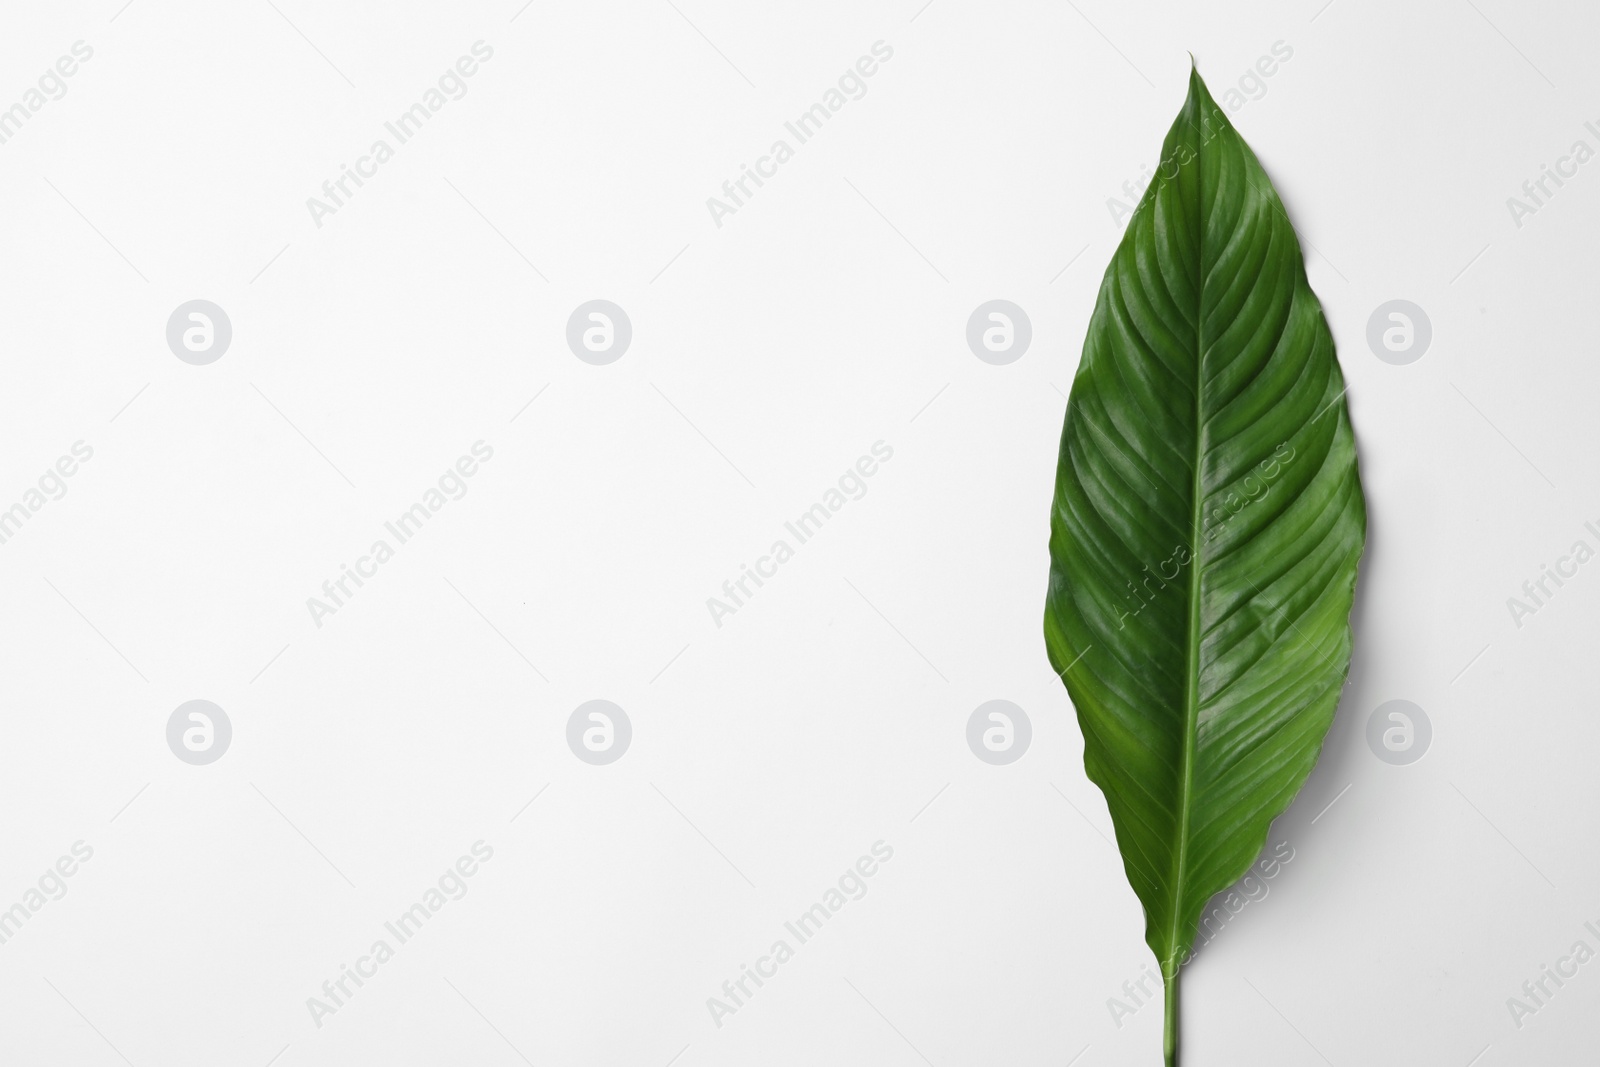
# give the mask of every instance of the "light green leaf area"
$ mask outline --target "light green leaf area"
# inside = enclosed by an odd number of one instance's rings
[[[1164,141],[1162,161],[1104,275],[1066,411],[1052,513],[1045,635],[1050,661],[1065,682],[1084,736],[1086,774],[1105,794],[1129,881],[1145,909],[1147,939],[1168,981],[1168,1062],[1174,1062],[1177,973],[1195,940],[1197,921],[1211,897],[1238,879],[1261,852],[1272,820],[1287,808],[1314,766],[1343,688],[1351,652],[1350,612],[1365,533],[1365,508],[1340,368],[1319,301],[1309,286],[1297,236],[1268,177],[1195,72],[1185,105]]]

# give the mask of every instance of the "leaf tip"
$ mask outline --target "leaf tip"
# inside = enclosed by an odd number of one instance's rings
[[[1191,72],[1189,81],[1187,107],[1195,109],[1200,113],[1208,115],[1216,111],[1215,103],[1203,78],[1199,73],[1197,61],[1191,51]]]

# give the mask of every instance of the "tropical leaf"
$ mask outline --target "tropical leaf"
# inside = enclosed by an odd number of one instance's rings
[[[1146,936],[1166,979],[1166,1062],[1176,1064],[1177,979],[1209,899],[1239,878],[1259,855],[1272,820],[1287,808],[1315,764],[1347,676],[1351,646],[1349,619],[1365,529],[1365,509],[1341,374],[1328,325],[1308,282],[1296,233],[1258,160],[1213,100],[1196,70],[1183,108],[1165,140],[1161,166],[1134,213],[1102,282],[1065,415],[1051,521],[1051,566],[1044,627],[1050,661],[1067,686],[1084,736],[1086,773],[1105,794],[1129,881],[1145,908]]]

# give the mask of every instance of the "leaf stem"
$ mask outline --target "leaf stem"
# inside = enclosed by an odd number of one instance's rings
[[[1175,967],[1170,975],[1164,977],[1165,997],[1164,1048],[1164,1067],[1178,1067],[1178,999],[1179,971]]]

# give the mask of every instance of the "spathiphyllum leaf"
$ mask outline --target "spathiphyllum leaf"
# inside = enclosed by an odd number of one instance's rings
[[[1366,515],[1341,374],[1328,325],[1308,282],[1298,238],[1264,170],[1194,72],[1184,107],[1164,141],[1162,161],[1104,275],[1065,415],[1052,513],[1045,635],[1050,660],[1065,682],[1084,736],[1086,773],[1104,792],[1129,881],[1145,908],[1147,938],[1167,982],[1166,1062],[1176,1064],[1177,977],[1209,899],[1239,878],[1260,854],[1272,820],[1287,808],[1314,766],[1343,688],[1352,647],[1349,622]]]

